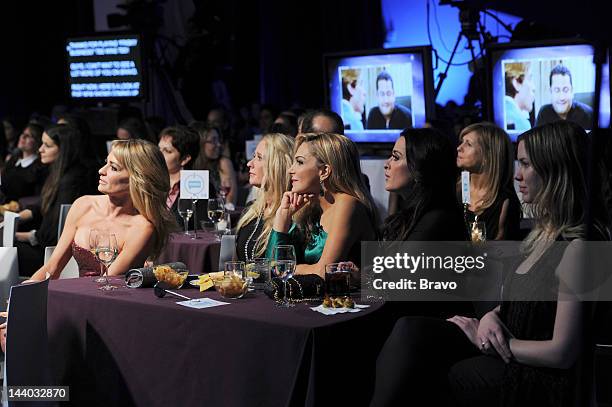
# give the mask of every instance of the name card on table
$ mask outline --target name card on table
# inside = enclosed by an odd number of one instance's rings
[[[183,301],[177,302],[177,304],[191,308],[201,309],[223,305],[228,305],[231,303],[223,302],[207,298],[201,298],[199,299],[192,299],[187,301]]]
[[[180,199],[209,199],[209,170],[180,170]]]
[[[467,171],[462,171],[461,174],[461,183],[462,199],[462,203],[465,204],[469,204],[471,203],[470,192],[470,173]]]

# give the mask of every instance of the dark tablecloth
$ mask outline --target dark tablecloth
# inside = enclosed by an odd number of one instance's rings
[[[220,249],[220,244],[213,233],[199,230],[198,233],[198,239],[193,239],[189,236],[179,233],[173,233],[158,259],[156,263],[163,263],[179,261],[185,263],[191,274],[200,274],[218,270],[218,265]]]
[[[325,316],[310,310],[306,304],[299,304],[293,309],[278,308],[264,294],[256,293],[239,300],[224,300],[215,292],[200,293],[194,289],[181,289],[181,293],[194,298],[204,296],[232,303],[224,306],[197,310],[176,305],[174,298],[156,299],[151,289],[122,289],[109,293],[100,292],[89,278],[52,281],[49,287],[48,320],[52,373],[55,383],[69,385],[72,405],[207,406],[341,406],[368,405],[374,381],[375,359],[390,329],[383,304],[374,304],[363,312]]]

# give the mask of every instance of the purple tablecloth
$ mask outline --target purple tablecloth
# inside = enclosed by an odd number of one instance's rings
[[[122,289],[109,293],[99,292],[90,278],[52,281],[49,287],[48,321],[52,374],[55,384],[69,385],[72,405],[207,406],[279,406],[368,405],[372,389],[376,356],[390,328],[385,317],[384,305],[376,304],[358,313],[325,316],[310,310],[306,304],[299,304],[293,309],[278,308],[264,294],[256,293],[239,300],[224,300],[215,292],[200,293],[194,289],[182,289],[181,293],[194,298],[204,296],[229,302],[229,305],[197,310],[176,305],[174,298],[156,299],[151,289]]]
[[[168,242],[159,257],[157,262],[160,263],[174,262],[179,261],[184,262],[192,274],[200,274],[218,270],[218,265],[220,248],[220,244],[213,233],[201,231],[198,231],[198,239],[191,239],[191,237],[183,234],[177,233],[172,234]]]

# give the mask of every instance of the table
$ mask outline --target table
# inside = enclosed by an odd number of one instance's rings
[[[197,310],[180,306],[171,298],[156,299],[151,289],[122,289],[107,293],[99,292],[89,278],[50,281],[48,301],[48,325],[53,384],[69,385],[72,405],[205,406],[324,406],[367,405],[370,400],[374,377],[376,357],[391,327],[384,315],[385,304],[378,303],[359,313],[325,316],[310,310],[306,304],[299,304],[293,309],[278,308],[263,293],[250,293],[248,297],[238,300],[224,300],[215,292],[200,293],[194,289],[181,289],[182,293],[194,298],[204,296],[232,303],[224,306]]]
[[[198,239],[193,239],[189,236],[179,233],[175,233],[171,234],[169,240],[159,256],[157,263],[164,263],[180,261],[185,263],[191,274],[200,274],[218,270],[218,266],[220,249],[220,243],[216,239],[216,235],[211,232],[203,231],[198,231]]]

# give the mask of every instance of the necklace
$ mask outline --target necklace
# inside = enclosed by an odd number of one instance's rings
[[[258,228],[261,220],[263,216],[263,210],[258,216],[255,226],[253,230],[250,235],[246,241],[244,249],[245,259],[246,262],[249,262],[249,260],[253,260],[254,256],[255,249],[259,240],[261,236],[261,234],[258,236],[254,243],[253,247],[251,251],[251,257],[249,258],[248,253],[248,247],[250,242]]]

